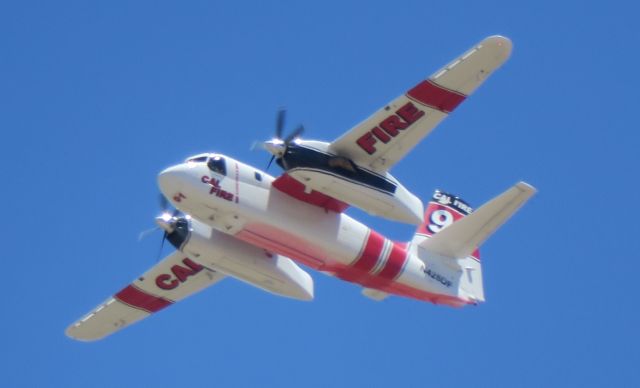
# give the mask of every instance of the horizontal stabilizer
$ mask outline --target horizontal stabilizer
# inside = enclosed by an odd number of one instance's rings
[[[419,247],[443,256],[457,258],[463,258],[469,256],[478,247],[505,222],[536,192],[535,188],[524,182],[520,182],[485,204],[469,215],[444,228],[436,234],[420,243]]]

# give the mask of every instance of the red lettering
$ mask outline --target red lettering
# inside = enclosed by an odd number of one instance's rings
[[[196,273],[192,269],[183,267],[179,265],[175,265],[171,267],[172,274],[173,273],[181,283],[184,283],[187,279],[188,277],[193,275]]]
[[[387,134],[378,127],[374,127],[371,131],[372,133],[376,138],[384,143],[388,143],[391,139]]]
[[[184,258],[182,262],[193,271],[194,274],[201,271],[204,267],[200,264],[193,261],[189,258]]]
[[[214,178],[209,178],[211,177],[204,175],[206,176],[202,176],[201,181],[212,186],[212,189],[210,190],[210,194],[212,194],[220,187],[219,183],[220,181],[219,180]]]
[[[364,151],[371,155],[377,151],[374,145],[378,140],[385,144],[392,140],[392,137],[396,137],[401,131],[407,128],[423,116],[426,115],[424,111],[420,110],[414,106],[412,102],[409,102],[396,111],[397,115],[391,115],[385,119],[378,125],[358,138],[356,142]]]
[[[387,118],[381,122],[379,126],[383,129],[390,135],[394,137],[398,135],[399,131],[408,127],[410,125],[401,120],[398,116],[392,115]]]
[[[173,198],[175,202],[181,202],[181,200],[186,198],[186,196],[180,192],[175,195],[174,196]]]
[[[200,264],[195,262],[188,258],[184,258],[182,263],[189,268],[186,268],[179,265],[175,265],[170,269],[176,278],[174,278],[168,274],[161,274],[156,277],[155,282],[158,287],[164,290],[172,290],[179,286],[180,283],[184,283],[188,277],[192,276],[203,270],[205,268]]]
[[[376,139],[372,136],[371,132],[367,132],[363,135],[356,141],[359,146],[370,155],[375,153],[376,151],[375,147],[373,146],[376,142]]]
[[[170,275],[166,274],[162,274],[157,276],[155,282],[158,287],[165,290],[171,290],[176,288],[179,284],[178,280],[172,278]]]
[[[414,106],[412,102],[409,102],[395,112],[406,121],[409,125],[413,123],[423,116],[424,116],[425,112],[420,110]]]

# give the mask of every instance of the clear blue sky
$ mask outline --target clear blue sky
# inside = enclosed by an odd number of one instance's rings
[[[0,90],[2,241],[0,360],[2,387],[238,386],[319,387],[336,386],[592,387],[640,385],[638,290],[638,178],[640,137],[638,133],[639,45],[638,8],[633,2],[536,1],[430,2],[420,1],[222,2],[42,2],[19,1],[0,4]],[[395,297],[378,304],[363,297],[356,286],[315,273],[316,301],[307,303],[278,298],[230,279],[99,343],[76,343],[63,335],[66,326],[156,263],[159,233],[138,243],[138,232],[151,227],[158,212],[156,173],[198,151],[218,151],[264,168],[270,155],[249,149],[252,142],[272,136],[276,108],[287,106],[290,124],[305,123],[308,138],[331,140],[487,35],[503,34],[514,40],[513,58],[392,171],[412,192],[427,199],[436,187],[455,193],[477,206],[522,178],[539,188],[539,194],[483,247],[486,304],[455,310]],[[350,212],[389,237],[410,240],[412,228]]]

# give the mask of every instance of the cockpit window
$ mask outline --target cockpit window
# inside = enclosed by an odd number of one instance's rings
[[[187,162],[191,162],[195,163],[204,162],[208,159],[208,156],[204,155],[206,156],[200,156],[188,159]]]
[[[210,170],[214,172],[222,175],[226,175],[226,164],[224,158],[223,158],[219,156],[214,156],[209,159],[209,160],[207,164]]]
[[[185,162],[190,163],[202,163],[207,161],[209,157],[209,154],[207,153],[203,153],[195,155],[194,155],[188,158]]]

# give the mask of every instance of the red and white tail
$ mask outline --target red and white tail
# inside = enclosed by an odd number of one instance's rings
[[[508,190],[486,203],[475,211],[464,201],[458,197],[439,191],[435,192],[426,210],[424,223],[419,227],[412,241],[418,256],[424,263],[427,271],[433,266],[440,273],[444,272],[450,277],[456,279],[456,296],[471,301],[484,301],[482,275],[478,247],[518,210],[537,191],[525,182],[519,182]]]
[[[473,208],[466,202],[457,196],[437,190],[433,194],[425,212],[423,224],[419,226],[412,240],[412,244],[419,244],[431,237],[443,229],[473,212]],[[477,249],[471,255],[478,261],[480,260],[479,252]]]

